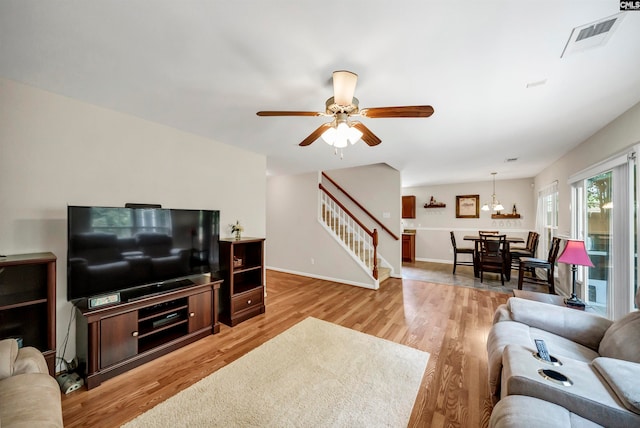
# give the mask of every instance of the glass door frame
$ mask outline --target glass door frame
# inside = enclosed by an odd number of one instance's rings
[[[638,283],[638,275],[636,267],[637,259],[635,250],[640,244],[638,235],[639,221],[636,211],[638,203],[637,191],[640,187],[637,174],[636,147],[571,176],[568,181],[572,188],[571,195],[572,218],[571,225],[571,236],[584,241],[587,221],[586,200],[586,191],[585,184],[588,179],[608,171],[612,171],[613,193],[613,204],[610,234],[616,238],[611,239],[609,260],[611,265],[611,272],[608,279],[607,296],[607,311],[606,316],[611,319],[618,319],[634,309],[634,290]],[[585,296],[587,284],[586,277],[588,268],[578,267],[577,287],[579,296]]]

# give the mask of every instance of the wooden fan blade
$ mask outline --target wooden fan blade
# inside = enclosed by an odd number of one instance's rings
[[[361,138],[364,142],[370,146],[375,146],[381,143],[383,141],[370,131],[365,125],[360,122],[354,121],[350,125],[358,130],[363,134]]]
[[[332,122],[328,122],[321,125],[306,138],[298,145],[301,146],[307,146],[309,145],[318,139],[326,130],[332,126]]]
[[[434,111],[432,106],[424,105],[426,106],[409,106],[387,107],[368,108],[360,110],[360,115],[369,118],[401,118],[424,117],[428,117],[432,115]]]
[[[320,116],[324,114],[319,112],[301,111],[260,111],[256,113],[259,116],[315,116]]]

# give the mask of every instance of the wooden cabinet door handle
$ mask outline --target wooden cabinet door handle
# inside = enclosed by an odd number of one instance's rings
[[[251,304],[252,300],[250,298],[247,302],[247,304]]]
[[[195,313],[194,312],[190,312],[189,315],[189,317],[194,317],[195,315]]]
[[[138,331],[133,331],[132,334],[133,337],[138,337],[139,333]]]

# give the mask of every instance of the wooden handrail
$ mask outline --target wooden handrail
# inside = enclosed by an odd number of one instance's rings
[[[399,237],[397,236],[374,216],[356,200],[344,189],[332,179],[322,170],[322,176],[326,178],[329,181],[355,204],[366,214],[384,230],[389,234],[396,240],[399,240]],[[352,217],[355,218],[355,216]]]
[[[319,188],[332,200],[344,211],[346,212],[348,216],[352,218],[369,236],[374,237],[374,231],[369,230],[366,226],[353,215],[335,196],[331,194],[328,189],[321,184],[323,183],[319,183]]]
[[[378,277],[377,254],[378,237],[378,233],[377,229],[370,230],[356,217],[327,189],[321,184],[323,183],[318,183],[320,191],[322,191],[337,205],[368,235],[372,238],[373,254],[373,261],[372,274],[377,281]]]

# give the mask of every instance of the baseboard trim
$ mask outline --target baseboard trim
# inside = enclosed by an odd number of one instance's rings
[[[448,264],[452,265],[454,261],[450,260],[435,259],[425,258],[417,258],[415,259],[416,261],[427,262],[440,263],[444,264]]]
[[[333,282],[349,285],[356,286],[363,288],[376,290],[380,287],[377,280],[375,284],[370,284],[330,277],[303,272],[296,271],[269,266],[266,266],[266,269],[280,272],[302,276]]]

